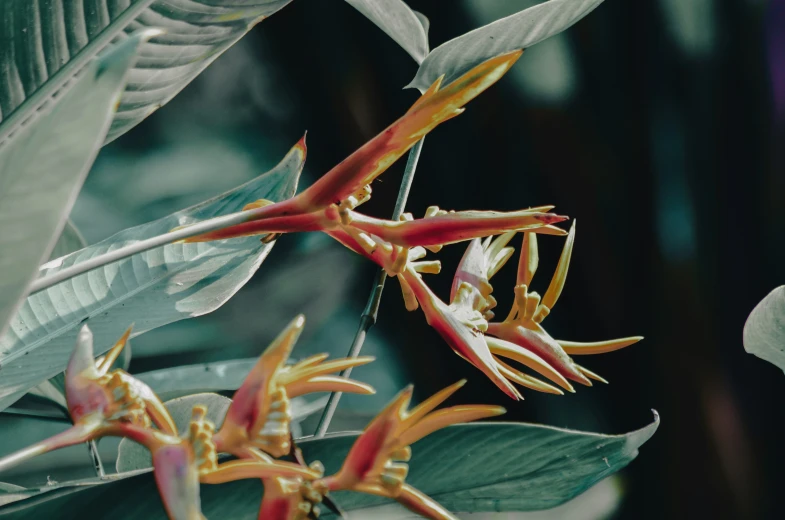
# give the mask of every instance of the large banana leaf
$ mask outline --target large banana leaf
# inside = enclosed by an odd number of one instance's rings
[[[469,32],[440,45],[429,53],[422,62],[414,78],[407,88],[416,88],[424,92],[439,76],[445,75],[444,84],[448,83],[478,64],[501,54],[515,50],[529,47],[565,30],[594,10],[604,0],[549,0]]]
[[[387,34],[407,52],[418,64],[422,62],[429,51],[428,38],[428,20],[421,14],[410,9],[406,3],[401,0],[386,0],[382,2],[375,0],[345,0],[375,24]]]
[[[20,127],[0,145],[0,257],[0,335],[4,330],[8,320],[25,294],[38,266],[47,258],[55,243],[109,126],[117,98],[124,85],[128,70],[136,55],[139,45],[150,34],[137,34],[99,60],[94,60],[83,70],[80,78],[56,99],[25,120],[25,127]],[[0,54],[6,47],[6,39],[0,38]],[[0,77],[0,91],[6,82]],[[0,64],[0,74],[7,73]]]
[[[96,355],[104,353],[131,323],[135,323],[134,335],[180,320],[208,313],[221,306],[253,275],[272,247],[261,243],[258,236],[206,243],[172,244],[130,257],[68,280],[28,297],[10,324],[10,328],[0,341],[0,409],[4,409],[30,388],[64,370],[73,347],[80,323],[88,322],[95,337]],[[305,157],[304,145],[297,144],[274,170],[218,197],[150,223],[125,230],[103,241],[44,265],[41,274],[51,273],[106,252],[166,232],[179,225],[241,210],[246,204],[259,199],[280,200],[294,194]]]
[[[204,69],[256,24],[288,4],[290,0],[1,0],[0,5],[0,136],[0,143],[14,132],[50,98],[66,85],[95,56],[112,43],[126,38],[128,33],[146,27],[160,28],[167,32],[142,46],[140,59],[134,67],[107,138],[108,142],[127,131],[170,100]]]
[[[642,429],[622,435],[604,435],[522,423],[480,423],[452,426],[436,432],[412,445],[413,455],[407,482],[429,495],[452,511],[525,511],[547,509],[564,503],[625,466],[637,456],[639,447],[653,435],[660,422],[655,415],[655,421]],[[46,518],[56,514],[61,520],[80,520],[86,511],[99,512],[102,518],[165,520],[166,516],[162,507],[151,475],[133,472],[117,475],[118,481],[102,485],[95,479],[59,486],[52,494],[43,489],[25,491],[27,498],[0,508],[0,518]],[[204,484],[201,488],[202,508],[207,518],[231,518],[235,520],[253,520],[257,518],[262,486],[258,480],[245,480],[217,486]],[[322,460],[328,475],[338,469],[355,439],[356,434],[340,434],[322,439],[299,442],[307,460]],[[383,503],[385,499],[343,491],[332,496],[343,509],[351,510]]]

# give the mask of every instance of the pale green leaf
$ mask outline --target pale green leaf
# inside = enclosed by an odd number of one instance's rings
[[[743,332],[743,341],[745,350],[749,353],[754,355],[775,365],[785,371],[785,286],[780,286],[767,295],[752,311],[747,320]]]
[[[112,43],[125,38],[128,32],[147,27],[160,28],[167,32],[142,46],[139,59],[132,71],[107,138],[108,142],[127,131],[172,98],[204,69],[259,22],[284,7],[292,0],[120,0],[104,1],[2,0],[0,4],[0,31],[3,43],[0,47],[0,70],[4,71],[0,85],[0,142],[19,129],[27,119],[77,75],[86,63]]]
[[[78,230],[70,220],[67,220],[65,225],[49,257],[50,260],[61,257],[86,247],[87,243]]]
[[[620,470],[637,456],[639,447],[653,435],[659,425],[659,418],[655,415],[655,421],[643,428],[623,435],[603,435],[523,423],[481,423],[453,426],[436,432],[413,445],[413,456],[407,481],[451,510],[465,512],[492,511],[526,511],[547,509],[565,503],[606,477]],[[127,519],[165,520],[165,513],[156,498],[157,492],[152,475],[136,475],[126,480],[84,490],[79,493],[50,500],[38,496],[0,509],[0,514],[10,510],[9,518],[44,518],[56,511],[100,510],[107,518],[120,517]],[[231,518],[235,520],[253,520],[257,518],[262,489],[259,480],[244,480],[222,485],[202,485],[201,492],[203,513],[209,518]],[[322,439],[301,441],[299,445],[308,461],[321,460],[330,474],[338,469],[355,439],[355,434],[340,434]],[[384,499],[355,493],[341,492],[332,496],[343,509],[350,510],[386,503]]]
[[[444,84],[449,83],[473,67],[493,57],[512,51],[529,47],[565,30],[596,8],[604,0],[549,0],[469,32],[439,46],[429,53],[421,64],[414,79],[407,87],[424,91],[440,76],[445,75]]]
[[[109,349],[131,323],[135,323],[134,335],[177,321],[211,312],[224,303],[249,280],[271,249],[272,244],[262,244],[257,236],[203,243],[171,244],[132,256],[60,283],[27,298],[12,321],[9,329],[0,341],[0,409],[5,408],[30,388],[64,370],[80,325],[88,321],[95,338],[96,356]],[[245,205],[259,199],[281,200],[294,194],[304,159],[304,149],[297,146],[272,171],[218,197],[150,223],[125,230],[105,240],[42,266],[41,275],[50,274],[103,253],[167,232],[177,226],[241,210]]]
[[[101,59],[90,62],[73,85],[30,117],[6,139],[0,142],[0,252],[0,323],[0,335],[5,330],[8,320],[26,294],[29,283],[35,278],[37,267],[48,258],[90,167],[106,134],[117,98],[125,83],[128,70],[134,60],[140,43],[151,33],[135,35]]]
[[[403,0],[386,0],[382,2],[375,0],[345,0],[380,28],[406,51],[419,65],[429,52],[427,32],[428,28],[428,20],[422,15],[413,11]]]

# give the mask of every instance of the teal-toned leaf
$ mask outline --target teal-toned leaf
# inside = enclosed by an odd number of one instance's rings
[[[69,219],[65,224],[65,225],[49,257],[50,260],[61,257],[86,247],[87,243],[78,230]]]
[[[464,34],[441,45],[429,53],[423,61],[414,78],[407,88],[416,88],[424,92],[440,75],[445,75],[444,84],[448,83],[475,66],[493,57],[512,51],[529,47],[565,30],[596,8],[604,0],[549,0]]]
[[[746,351],[785,370],[785,286],[780,286],[767,295],[752,311],[747,320],[743,332],[743,343]]]
[[[2,482],[0,482],[0,506],[1,506],[19,499],[20,493],[24,493],[26,491],[24,487]]]
[[[148,27],[160,28],[166,32],[143,45],[140,52],[141,58],[131,71],[129,82],[121,99],[107,139],[111,140],[126,132],[172,98],[203,70],[256,24],[288,4],[291,0],[118,0],[105,1],[1,0],[0,5],[0,32],[3,44],[0,48],[0,68],[3,72],[0,88],[0,143],[19,129],[27,119],[77,75],[89,60],[131,31]]]
[[[106,134],[117,98],[125,83],[128,70],[134,60],[140,43],[151,34],[137,34],[99,60],[92,61],[68,90],[26,119],[24,127],[19,127],[4,141],[0,141],[0,252],[0,323],[0,335],[5,330],[8,320],[26,294],[27,287],[35,277],[37,267],[48,258],[90,167]],[[0,56],[5,51],[6,41],[0,46]],[[0,22],[2,18],[3,3],[0,9]]]
[[[193,365],[182,366],[136,374],[134,376],[148,385],[160,397],[165,400],[202,392],[215,392],[231,390],[237,390],[259,358],[250,358]]]
[[[375,0],[345,0],[380,28],[406,51],[419,64],[424,60],[429,51],[427,31],[428,27],[427,18],[411,9],[403,0],[386,0],[382,2]]]
[[[619,507],[623,494],[622,487],[617,474],[603,480],[575,498],[559,506],[547,510],[523,512],[477,512],[473,513],[455,512],[455,516],[461,520],[609,520],[613,518]],[[404,507],[396,503],[354,510],[348,513],[348,520],[415,520],[421,518]]]
[[[73,347],[80,324],[88,322],[95,338],[96,356],[109,349],[130,324],[135,323],[133,336],[173,322],[211,312],[223,304],[251,278],[273,246],[260,243],[259,236],[203,243],[173,244],[141,253],[68,280],[28,297],[11,322],[9,330],[0,340],[0,408],[5,408],[32,387],[64,370]],[[218,197],[150,223],[125,230],[105,240],[43,266],[40,274],[49,274],[105,252],[165,233],[177,226],[241,210],[245,205],[258,199],[281,200],[294,194],[305,156],[304,146],[297,144],[273,170]]]
[[[452,511],[527,511],[551,508],[566,502],[625,466],[637,456],[639,447],[653,435],[660,422],[656,415],[654,422],[643,428],[623,435],[603,435],[521,423],[481,423],[453,426],[436,432],[413,445],[413,456],[407,481]],[[151,475],[136,475],[123,481],[95,487],[76,494],[45,501],[40,496],[13,504],[15,508],[7,518],[43,518],[56,511],[101,510],[109,519],[115,516],[130,519],[165,520],[165,514],[156,498],[156,487]],[[262,487],[258,480],[246,480],[215,486],[202,485],[202,510],[208,518],[257,519]],[[340,434],[317,440],[304,440],[299,443],[307,460],[322,460],[328,475],[338,469],[356,437],[352,434]],[[342,492],[333,497],[342,508],[351,510],[385,503],[382,498]],[[6,509],[0,507],[0,516]]]

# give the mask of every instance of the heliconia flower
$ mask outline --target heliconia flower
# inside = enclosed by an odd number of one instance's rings
[[[352,359],[341,359],[325,362],[327,355],[323,354],[310,357],[290,366],[285,364],[303,328],[305,321],[302,315],[294,319],[265,351],[234,396],[222,426],[213,439],[220,451],[242,456],[248,448],[256,448],[277,457],[288,454],[291,448],[290,413],[290,399],[307,393],[329,391],[371,394],[375,391],[369,385],[329,374],[351,367],[362,365],[372,361],[372,357],[360,357]]]
[[[194,406],[188,429],[182,437],[168,434],[132,423],[125,422],[113,424],[109,429],[111,435],[129,438],[147,448],[152,456],[154,475],[161,499],[171,520],[200,520],[204,518],[201,513],[199,483],[217,484],[244,479],[254,478],[267,479],[279,477],[313,480],[322,476],[321,472],[292,463],[264,458],[232,461],[221,464],[217,462],[217,448],[213,439],[215,428],[211,421],[206,419],[206,407]]]
[[[351,211],[343,221],[345,226],[350,226],[395,245],[406,247],[420,246],[425,247],[442,246],[479,237],[485,237],[515,230],[531,230],[535,232],[540,228],[566,220],[566,217],[537,210],[523,210],[510,212],[480,211],[444,211],[428,218],[410,220],[392,221],[375,218]]]
[[[112,425],[119,422],[136,424],[145,427],[150,427],[152,421],[163,433],[176,433],[176,427],[161,401],[147,385],[137,380],[122,370],[109,370],[125,346],[131,333],[130,327],[105,356],[96,361],[93,352],[93,335],[85,324],[78,335],[76,345],[66,370],[65,380],[66,402],[74,426],[65,431],[0,459],[0,472],[35,456],[57,449],[85,442],[111,434]]]
[[[402,273],[402,277],[413,293],[422,308],[428,324],[435,329],[455,352],[479,369],[498,387],[510,397],[517,400],[522,398],[519,392],[501,372],[497,362],[491,353],[485,340],[484,334],[488,324],[479,309],[482,305],[483,299],[478,289],[468,283],[462,283],[449,306],[445,303],[425,284],[420,275],[410,268]]]
[[[464,379],[431,397],[412,410],[408,410],[412,393],[412,386],[407,387],[370,423],[354,443],[339,472],[322,480],[330,491],[351,490],[391,498],[413,511],[432,520],[451,520],[455,518],[443,507],[405,482],[412,453],[410,445],[433,432],[447,426],[499,415],[506,411],[501,407],[486,405],[467,405],[450,407],[431,413],[438,406],[465,384]]]
[[[370,184],[425,135],[443,122],[461,113],[462,107],[501,78],[520,56],[522,51],[514,51],[491,59],[475,67],[442,89],[440,78],[425,92],[403,116],[319,179],[311,186],[293,198],[275,203],[263,201],[249,205],[243,214],[246,221],[220,230],[190,238],[185,241],[192,242],[222,239],[259,234],[325,230],[335,227],[339,214],[352,210],[370,198]],[[522,215],[512,215],[511,218],[522,219]],[[523,223],[519,228],[528,227]],[[470,227],[471,223],[461,223]]]
[[[567,390],[573,391],[565,379],[591,386],[591,379],[607,382],[602,378],[574,362],[569,355],[602,353],[620,349],[640,341],[642,337],[638,336],[593,343],[579,343],[554,340],[540,324],[548,315],[561,294],[566,278],[575,238],[575,221],[573,221],[554,275],[548,288],[542,297],[528,289],[538,266],[537,238],[534,233],[525,232],[518,269],[517,284],[515,288],[515,302],[508,317],[501,323],[489,323],[486,334],[500,339],[488,340],[488,344],[494,354],[510,358],[523,363],[549,378]]]

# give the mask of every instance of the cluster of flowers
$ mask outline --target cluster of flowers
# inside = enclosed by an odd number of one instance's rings
[[[278,203],[262,200],[249,205],[243,212],[244,222],[187,240],[206,241],[261,234],[267,241],[282,233],[321,231],[382,267],[388,275],[398,278],[408,310],[422,308],[427,320],[456,353],[475,366],[512,399],[522,398],[513,383],[542,392],[574,391],[570,381],[589,385],[600,377],[575,363],[569,354],[595,354],[619,349],[642,339],[634,337],[595,343],[555,341],[540,325],[561,295],[575,238],[575,224],[568,233],[552,224],[567,220],[547,206],[508,212],[478,211],[447,212],[432,206],[421,220],[406,214],[398,222],[374,218],[355,211],[371,197],[371,183],[430,130],[461,112],[463,106],[499,79],[522,54],[516,52],[496,57],[472,69],[442,90],[439,79],[401,118],[297,196]],[[454,518],[443,507],[405,483],[412,443],[447,425],[503,414],[501,407],[478,405],[433,410],[463,385],[463,381],[445,389],[409,411],[412,390],[408,387],[383,410],[357,439],[338,472],[327,477],[318,461],[307,465],[292,447],[290,399],[306,393],[327,391],[373,393],[371,386],[333,375],[337,371],[371,362],[367,357],[326,361],[327,355],[312,356],[292,365],[285,364],[305,321],[300,316],[269,346],[236,394],[220,429],[207,419],[205,406],[195,406],[188,429],[181,436],[165,407],[151,389],[122,370],[109,370],[128,339],[130,331],[99,361],[93,359],[92,335],[85,326],[66,371],[66,398],[74,426],[63,433],[0,460],[0,471],[44,452],[106,436],[126,437],[146,447],[152,454],[156,481],[169,517],[176,520],[200,519],[199,483],[216,484],[239,479],[259,478],[265,486],[259,518],[287,520],[313,518],[318,514],[318,505],[330,491],[350,490],[392,498],[421,515],[436,520]],[[491,323],[495,301],[490,280],[514,253],[508,243],[518,231],[524,233],[513,307],[504,321]],[[454,278],[449,305],[440,299],[421,278],[423,274],[440,272],[439,261],[423,261],[427,251],[436,252],[444,245],[471,240]],[[528,290],[538,262],[536,234],[568,236],[552,282],[543,297]],[[553,382],[557,387],[517,370],[501,358],[522,363]],[[221,452],[236,459],[218,464]],[[299,142],[294,152],[305,154],[304,142]]]
[[[465,383],[460,380],[409,411],[412,387],[405,388],[369,425],[354,443],[338,473],[326,476],[319,461],[307,465],[294,445],[290,425],[290,399],[311,392],[333,391],[373,394],[373,388],[364,383],[335,376],[335,372],[373,361],[368,357],[327,361],[326,353],[310,357],[293,364],[286,364],[304,325],[305,319],[299,315],[268,347],[235,394],[220,429],[208,419],[206,406],[194,406],[191,419],[182,436],[164,405],[150,387],[120,369],[109,370],[128,340],[130,329],[105,356],[94,361],[92,333],[84,325],[66,371],[66,400],[74,426],[61,433],[0,460],[0,471],[46,452],[107,436],[126,437],[151,451],[155,478],[166,511],[172,520],[202,520],[199,484],[218,484],[241,479],[261,479],[265,488],[258,518],[268,520],[302,520],[319,517],[319,505],[329,492],[347,490],[391,498],[424,517],[434,520],[455,519],[443,507],[405,482],[411,451],[410,445],[434,431],[453,424],[504,414],[502,407],[482,405],[456,406],[433,411]],[[219,454],[230,454],[236,459],[218,463]]]
[[[509,212],[481,211],[444,211],[435,206],[428,208],[422,220],[405,213],[399,222],[375,218],[358,212],[357,208],[371,197],[371,183],[420,139],[439,124],[461,113],[464,105],[502,77],[518,58],[522,50],[495,57],[479,65],[442,89],[441,79],[436,81],[402,117],[295,197],[278,203],[261,200],[247,206],[243,213],[246,222],[187,239],[194,242],[264,234],[267,241],[282,233],[322,231],[357,253],[370,259],[399,280],[407,308],[411,311],[421,307],[429,324],[438,331],[455,352],[486,374],[504,393],[516,400],[522,397],[512,382],[540,391],[561,394],[560,389],[517,370],[499,358],[510,359],[528,366],[570,393],[574,391],[569,381],[591,386],[591,379],[605,382],[602,378],[573,362],[569,354],[595,354],[619,349],[639,341],[639,336],[594,343],[555,341],[540,325],[560,296],[565,281],[575,236],[574,224],[569,233],[553,225],[568,218],[551,213],[552,205]],[[513,254],[512,248],[506,247],[515,232],[522,232],[524,236],[513,307],[504,322],[490,324],[495,304],[489,280]],[[439,299],[423,281],[421,274],[441,272],[439,261],[423,261],[427,250],[437,253],[444,245],[472,240],[455,276],[449,305]],[[543,297],[528,290],[538,263],[536,234],[567,235],[563,253],[550,286]],[[478,239],[500,234],[496,240],[482,243]],[[305,148],[302,140],[295,148],[304,155]]]

